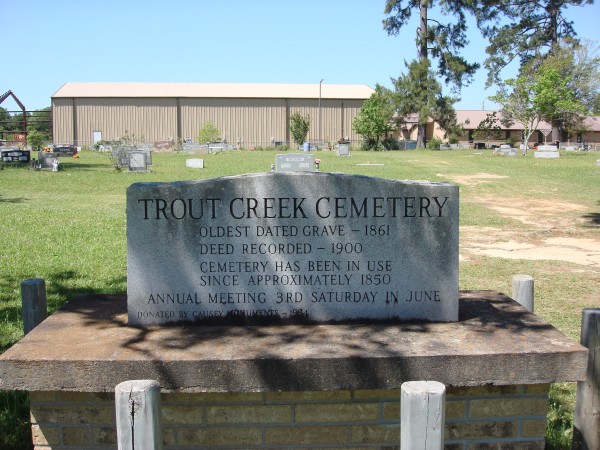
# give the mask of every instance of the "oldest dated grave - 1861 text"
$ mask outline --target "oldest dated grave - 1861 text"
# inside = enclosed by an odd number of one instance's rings
[[[411,320],[458,321],[458,188],[452,184],[421,181],[398,181],[352,175],[321,173],[268,173],[204,180],[167,183],[136,183],[128,188],[127,200],[128,312],[131,326],[179,322],[222,323],[253,323],[322,322],[380,320],[407,321]]]

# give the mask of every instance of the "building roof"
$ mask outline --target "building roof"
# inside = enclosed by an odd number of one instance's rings
[[[354,99],[367,100],[375,90],[366,85],[321,84],[320,89],[318,84],[277,84],[255,83],[197,83],[145,82],[66,82],[51,98],[146,98],[150,97],[171,98],[279,98],[319,98],[319,89],[321,99]]]
[[[486,119],[487,115],[496,111],[492,110],[456,110],[457,122],[463,129],[468,130],[476,129],[481,122]],[[584,121],[586,130],[597,132],[600,131],[600,116],[587,116]],[[512,130],[519,131],[523,129],[523,126],[520,121],[515,121],[509,126],[501,125],[503,130]],[[542,120],[538,125],[537,130],[552,129],[552,125]],[[500,113],[496,116],[500,119]]]
[[[499,111],[491,110],[456,110],[457,122],[463,129],[468,130],[476,129],[480,123],[486,119],[487,115],[495,112],[499,113]],[[522,122],[514,120],[509,126],[503,125],[505,124],[500,125],[503,130],[508,130],[519,131],[523,129]],[[541,121],[537,128],[539,130],[548,128],[552,130],[552,126],[546,122]],[[501,115],[497,113],[497,118],[500,119]]]

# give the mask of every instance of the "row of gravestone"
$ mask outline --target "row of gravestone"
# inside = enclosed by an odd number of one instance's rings
[[[275,163],[271,165],[271,172],[308,172],[319,171],[320,159],[315,158],[314,154],[308,153],[292,153],[290,154],[280,154],[276,155]],[[199,158],[186,159],[186,167],[191,168],[204,168],[204,160]]]

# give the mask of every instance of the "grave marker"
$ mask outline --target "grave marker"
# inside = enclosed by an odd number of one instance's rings
[[[447,183],[387,180],[355,175],[320,173],[274,173],[168,183],[135,183],[128,188],[127,198],[128,313],[131,326],[177,322],[231,323],[260,323],[366,321],[457,321],[458,314],[458,187]]]
[[[292,172],[307,171],[311,172],[315,170],[314,154],[278,154],[276,157],[276,165],[275,170],[278,172]]]

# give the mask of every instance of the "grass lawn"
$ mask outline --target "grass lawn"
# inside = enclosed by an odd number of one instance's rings
[[[522,273],[534,276],[536,313],[572,338],[578,340],[582,308],[598,306],[600,287],[600,265],[573,259],[574,250],[564,259],[550,249],[547,257],[530,257],[519,259],[519,251],[497,255],[492,252],[497,245],[527,245],[538,250],[562,240],[568,243],[600,244],[600,167],[595,164],[600,154],[593,152],[564,152],[559,159],[535,159],[532,154],[512,158],[493,155],[489,150],[458,150],[442,152],[415,150],[396,152],[371,152],[353,151],[351,157],[339,157],[333,152],[318,152],[321,171],[366,175],[385,178],[457,182],[460,186],[461,242],[460,289],[494,289],[511,295],[512,275]],[[84,151],[79,159],[61,158],[61,172],[33,171],[25,167],[6,165],[0,171],[0,353],[22,337],[22,320],[20,316],[20,282],[29,278],[46,279],[49,311],[54,311],[77,293],[126,293],[125,190],[132,183],[184,180],[269,171],[277,151],[232,151],[221,154],[194,156],[205,158],[205,169],[187,169],[184,162],[191,155],[153,153],[153,173],[116,172],[106,154]],[[29,447],[9,442],[26,439],[28,418],[26,396],[16,393],[1,393],[0,398],[0,449]],[[553,386],[548,437],[551,448],[570,448],[570,432],[574,399],[574,383],[560,383]]]

